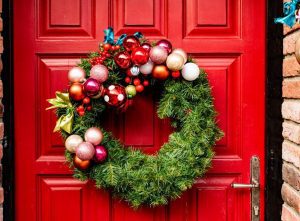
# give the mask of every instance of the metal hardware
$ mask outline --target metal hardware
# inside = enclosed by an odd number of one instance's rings
[[[260,179],[259,181],[260,175],[260,162],[258,157],[254,155],[251,159],[250,165],[251,169],[251,183],[247,184],[241,183],[233,183],[231,184],[232,188],[238,189],[242,189],[247,188],[251,189],[251,221],[259,221],[260,219],[259,214],[260,216],[260,184],[259,186]]]

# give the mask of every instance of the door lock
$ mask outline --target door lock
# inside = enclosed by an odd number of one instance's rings
[[[260,219],[259,214],[260,216],[260,162],[258,157],[254,155],[251,159],[250,165],[251,171],[251,183],[246,184],[244,183],[233,183],[232,182],[231,187],[235,189],[243,189],[247,188],[251,189],[251,221],[259,221]]]

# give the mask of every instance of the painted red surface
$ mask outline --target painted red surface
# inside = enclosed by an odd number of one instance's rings
[[[250,190],[235,190],[230,187],[231,182],[249,182],[249,162],[252,155],[258,155],[262,160],[261,173],[261,220],[263,220],[264,158],[264,95],[265,73],[265,1],[256,2],[251,0],[143,0],[110,1],[106,0],[14,0],[14,49],[15,135],[16,221],[25,221],[99,220],[104,221],[168,221],[250,221]],[[220,127],[225,132],[225,136],[215,147],[216,155],[213,161],[213,166],[204,178],[196,181],[194,187],[168,206],[153,209],[143,208],[135,212],[123,202],[111,198],[109,192],[95,189],[91,182],[81,182],[72,178],[72,172],[64,163],[64,148],[61,140],[57,134],[52,134],[55,118],[53,113],[44,111],[48,105],[45,100],[54,96],[54,91],[66,88],[67,80],[66,75],[69,68],[88,52],[97,48],[98,42],[103,39],[103,30],[109,25],[113,26],[117,35],[127,32],[141,31],[151,39],[169,38],[174,46],[183,48],[194,57],[200,65],[207,70],[213,89]],[[149,94],[139,98],[131,110],[121,116],[108,116],[107,126],[128,145],[133,145],[149,153],[155,152],[167,138],[170,131],[168,121],[158,119],[155,113],[156,99]]]

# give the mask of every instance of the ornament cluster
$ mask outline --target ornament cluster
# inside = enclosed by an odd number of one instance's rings
[[[94,127],[91,127],[86,131],[84,135],[84,139],[78,135],[71,135],[66,139],[65,144],[66,149],[71,153],[75,153],[73,163],[75,167],[81,170],[85,170],[89,168],[92,162],[97,163],[101,163],[105,161],[107,157],[107,151],[105,147],[101,145],[101,144],[103,137],[102,131],[98,128]]]
[[[104,42],[99,45],[99,50],[88,60],[90,67],[89,74],[83,67],[73,67],[68,73],[68,79],[70,83],[68,91],[71,102],[76,108],[77,116],[82,117],[89,111],[93,109],[92,100],[102,99],[106,106],[125,110],[132,103],[131,99],[143,91],[150,85],[153,80],[163,81],[169,78],[175,80],[182,79],[188,81],[194,81],[199,77],[200,71],[198,65],[192,62],[188,62],[188,57],[186,52],[180,48],[173,49],[172,44],[167,40],[163,39],[156,42],[150,42],[143,38],[139,38],[134,35],[129,35],[124,38],[121,44],[110,43]],[[104,146],[100,145],[103,136],[101,130],[93,127],[87,130],[85,134],[84,139],[78,135],[73,134],[66,139],[65,146],[69,152],[74,153],[74,166],[82,170],[89,168],[92,162],[99,163],[103,162],[107,156],[107,152]],[[118,83],[109,83],[109,77],[114,74],[115,69],[112,67],[116,67],[121,75],[122,80]]]

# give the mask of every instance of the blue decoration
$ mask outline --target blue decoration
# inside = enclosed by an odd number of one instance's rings
[[[274,22],[276,23],[280,23],[288,25],[290,27],[291,27],[295,24],[296,20],[296,13],[295,13],[297,9],[297,5],[300,0],[293,0],[290,2],[285,2],[283,6],[283,12],[285,16],[286,17],[275,18]]]
[[[120,45],[124,42],[123,41],[127,36],[126,34],[122,34],[115,43],[114,38],[114,32],[112,27],[108,27],[108,29],[105,29],[104,32],[105,34],[104,39],[104,43],[108,43],[114,45]],[[134,36],[138,38],[142,38],[143,36],[141,32],[137,32],[133,34],[135,35]]]

